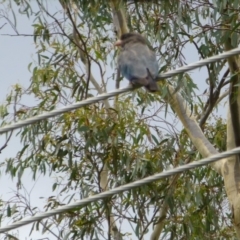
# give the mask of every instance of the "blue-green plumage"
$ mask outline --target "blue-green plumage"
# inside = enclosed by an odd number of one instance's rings
[[[121,46],[122,48],[119,55],[118,60],[118,64],[121,74],[126,78],[134,85],[140,85],[145,87],[148,91],[153,92],[158,91],[158,87],[155,80],[158,74],[158,65],[155,54],[149,47],[146,40],[140,34],[134,33],[128,33],[122,35],[120,40],[116,44],[117,46]]]

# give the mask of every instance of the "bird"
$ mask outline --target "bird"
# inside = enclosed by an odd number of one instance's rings
[[[129,80],[132,85],[137,87],[139,86],[143,86],[150,92],[156,92],[159,90],[158,86],[156,82],[156,78],[158,75],[158,69],[159,69],[157,60],[154,51],[150,48],[146,39],[142,35],[138,33],[130,32],[131,33],[126,33],[122,35],[118,41],[116,41],[115,46],[121,47],[121,49],[118,58],[118,67],[122,76]]]

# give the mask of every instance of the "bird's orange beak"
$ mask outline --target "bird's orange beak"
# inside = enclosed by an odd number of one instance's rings
[[[119,41],[116,41],[114,45],[119,47],[120,46],[122,45],[122,40],[117,40]]]

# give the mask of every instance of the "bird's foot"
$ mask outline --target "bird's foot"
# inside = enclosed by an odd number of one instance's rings
[[[135,89],[140,87],[142,85],[140,85],[135,82],[131,82],[133,81],[129,82],[129,85],[133,87]]]
[[[133,78],[130,82],[134,85],[139,87],[142,86],[147,86],[149,84],[149,80],[146,78]]]

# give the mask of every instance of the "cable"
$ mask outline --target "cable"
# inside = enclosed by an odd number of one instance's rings
[[[8,131],[20,128],[24,126],[32,124],[41,120],[44,120],[51,117],[73,110],[98,102],[111,97],[131,90],[133,86],[129,86],[129,87],[118,89],[107,93],[101,94],[98,96],[89,98],[85,100],[66,106],[62,108],[53,110],[49,112],[46,112],[36,116],[15,123],[10,125],[5,126],[0,128],[0,134],[4,133]]]
[[[128,87],[120,89],[115,90],[110,92],[101,94],[98,96],[90,98],[59,109],[56,109],[49,112],[43,113],[39,115],[18,122],[10,125],[5,126],[0,128],[0,134],[4,133],[8,131],[20,128],[24,126],[29,125],[48,118],[53,117],[60,114],[88,105],[101,101],[114,96],[122,93],[127,92],[133,89],[130,85]],[[174,76],[178,74],[186,72],[200,67],[218,60],[221,60],[240,53],[240,48],[237,48],[230,51],[225,52],[221,54],[193,63],[183,67],[181,67],[175,70],[172,70],[166,73],[159,75],[157,81]]]
[[[51,216],[62,213],[69,210],[74,210],[74,209],[99,200],[110,197],[115,194],[121,193],[143,185],[163,178],[169,177],[175,174],[184,172],[184,171],[208,164],[227,157],[240,153],[240,147],[224,152],[204,159],[180,166],[176,168],[162,172],[128,184],[97,194],[81,200],[74,203],[69,204],[47,212],[43,213],[36,214],[35,216],[23,219],[19,221],[5,227],[0,228],[0,233],[6,232],[19,227],[29,224],[33,222],[38,221]]]
[[[166,73],[162,74],[158,76],[158,80],[168,78],[176,75],[182,73],[198,68],[213,62],[220,60],[225,59],[231,56],[236,55],[240,53],[240,48],[235,48],[235,49],[228,51],[225,52],[218,55],[213,56],[199,61],[185,66],[179,68],[175,70],[171,70]]]

